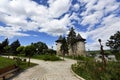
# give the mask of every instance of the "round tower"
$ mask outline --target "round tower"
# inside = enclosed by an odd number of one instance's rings
[[[77,43],[75,44],[77,44],[76,47],[77,48],[76,55],[79,55],[86,56],[85,47],[85,40],[87,39],[82,38],[80,34],[78,34],[76,38]]]
[[[56,39],[56,49],[57,55],[62,55],[60,50],[61,48],[62,42],[61,44],[62,39],[63,39],[61,35],[60,36],[58,39],[57,41]]]

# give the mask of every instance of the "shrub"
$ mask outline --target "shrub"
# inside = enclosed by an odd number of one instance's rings
[[[46,54],[44,55],[34,55],[33,58],[42,60],[49,61],[57,61],[62,60],[60,58],[55,55]]]

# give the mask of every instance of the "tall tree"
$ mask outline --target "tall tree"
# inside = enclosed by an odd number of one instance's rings
[[[4,48],[7,46],[8,46],[9,42],[7,37],[1,44],[0,42],[0,52],[6,52]]]
[[[16,56],[18,54],[17,49],[20,45],[20,44],[19,40],[14,41],[10,46],[11,48],[11,52],[15,54]]]
[[[7,37],[2,43],[2,45],[5,46],[3,47],[8,46],[9,42]]]
[[[119,52],[120,52],[120,31],[117,31],[114,35],[110,36],[109,40],[107,41],[106,46],[110,47],[112,51]]]
[[[68,51],[68,45],[66,40],[65,37],[63,38],[61,43],[62,43],[60,50],[62,52],[63,58],[63,60],[66,53],[67,55]]]
[[[75,57],[76,51],[76,34],[73,27],[70,29],[70,31],[68,35],[67,42],[68,40],[69,49],[70,47]]]
[[[9,46],[5,46],[4,49],[6,53],[9,53],[10,51],[10,46],[8,45]]]

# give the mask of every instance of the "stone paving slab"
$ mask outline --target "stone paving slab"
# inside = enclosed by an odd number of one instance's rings
[[[12,79],[13,80],[81,80],[75,76],[74,75],[71,71],[71,65],[77,62],[77,61],[69,59],[65,59],[65,61],[54,61],[56,62],[46,61],[34,59],[31,59],[31,62],[39,64],[37,66],[30,68],[21,73]]]

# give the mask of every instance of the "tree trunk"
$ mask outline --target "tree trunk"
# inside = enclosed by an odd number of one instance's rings
[[[29,57],[28,66],[30,66],[30,55]]]

